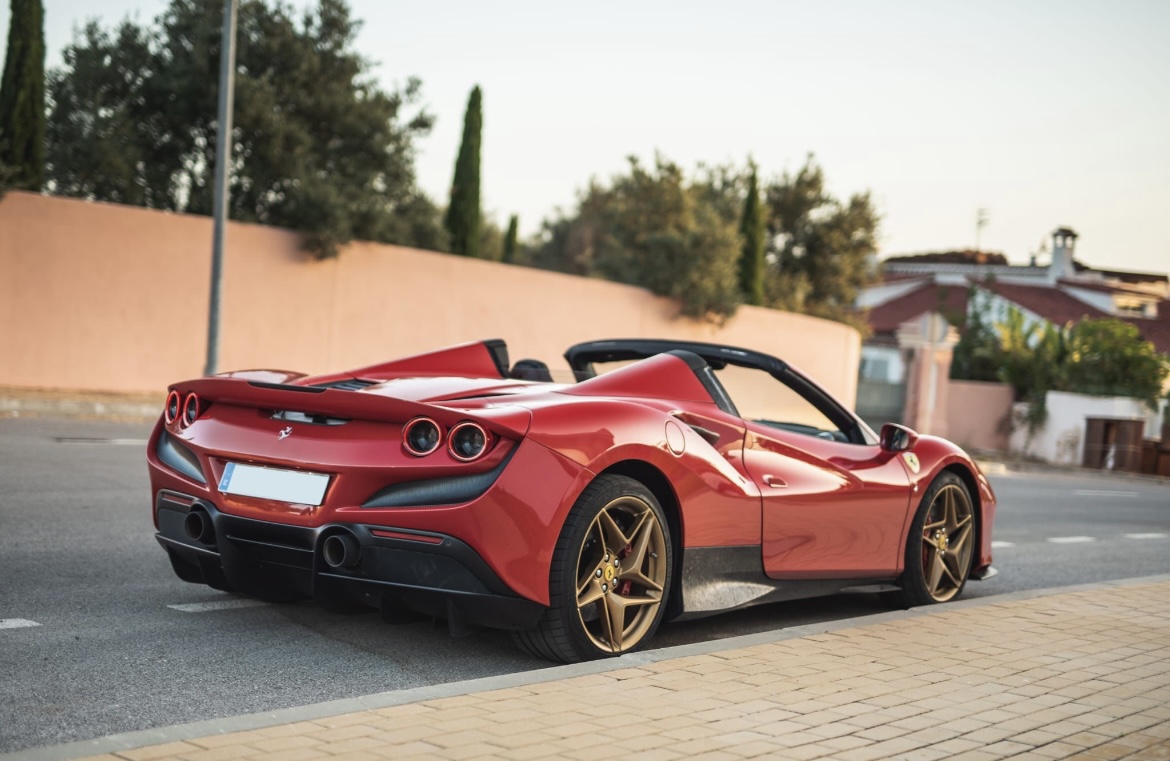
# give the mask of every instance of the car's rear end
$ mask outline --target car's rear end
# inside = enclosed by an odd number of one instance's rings
[[[341,381],[319,386],[272,383],[238,378],[204,378],[175,385],[147,447],[157,536],[179,577],[219,588],[275,598],[315,597],[322,600],[396,604],[449,618],[509,628],[531,627],[547,602],[547,558],[541,562],[542,549],[555,544],[556,512],[580,469],[525,437],[531,415],[519,406],[469,402],[439,405],[393,398],[369,383]],[[526,475],[540,470],[541,484]]]

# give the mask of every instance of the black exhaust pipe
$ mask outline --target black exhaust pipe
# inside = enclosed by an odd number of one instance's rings
[[[322,553],[324,561],[331,569],[352,568],[358,564],[360,557],[360,551],[357,541],[351,536],[347,534],[332,534],[325,539],[322,545]]]
[[[214,544],[214,528],[209,517],[201,509],[188,512],[183,524],[184,532],[188,538],[206,544]]]

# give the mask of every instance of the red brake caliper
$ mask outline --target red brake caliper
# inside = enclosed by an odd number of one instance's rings
[[[629,596],[632,588],[632,581],[625,579],[617,589],[618,594],[625,596]],[[632,545],[628,544],[619,554],[619,558],[623,559],[630,555],[632,551]]]

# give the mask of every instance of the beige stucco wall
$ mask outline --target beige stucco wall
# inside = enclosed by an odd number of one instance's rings
[[[568,370],[560,356],[571,343],[599,338],[660,337],[731,343],[777,355],[803,369],[848,405],[854,402],[861,340],[852,328],[815,318],[746,306],[723,327],[676,317],[675,304],[635,287],[439,253],[367,243],[349,244],[335,260],[315,261],[300,253],[295,233],[256,225],[233,223],[228,225],[219,369],[267,367],[317,373],[344,369],[456,343],[500,336],[508,342],[512,358],[543,358],[561,378]],[[174,381],[202,374],[205,352],[210,266],[211,222],[209,218],[11,192],[0,203],[0,385],[114,391],[155,391]]]
[[[1009,384],[950,380],[947,398],[947,413],[949,438],[964,447],[974,450],[1007,452],[1009,447],[1010,419],[1014,392]]]

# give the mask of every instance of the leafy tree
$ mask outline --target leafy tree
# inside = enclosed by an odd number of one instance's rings
[[[1004,363],[1003,352],[995,326],[990,320],[985,302],[978,295],[982,292],[971,285],[968,289],[968,314],[947,318],[961,330],[960,339],[954,348],[950,377],[957,380],[998,381],[1001,367]]]
[[[1015,399],[1029,403],[1022,421],[1031,433],[1035,433],[1047,420],[1046,397],[1047,391],[1062,388],[1062,366],[1067,354],[1067,330],[1049,323],[1030,322],[1019,309],[1013,306],[1008,308],[1004,321],[997,325],[1001,350],[1000,355],[1001,367],[999,373],[1000,379],[1013,387]]]
[[[843,203],[827,192],[822,169],[810,155],[805,164],[795,175],[788,173],[766,189],[767,227],[770,243],[768,258],[771,265],[765,299],[771,306],[855,324],[860,323],[851,308],[861,289],[873,280],[875,273],[871,263],[876,247],[879,218],[868,193],[856,194]]]
[[[126,20],[110,33],[91,20],[75,37],[74,42],[63,50],[64,69],[50,71],[48,85],[51,110],[47,126],[47,172],[50,190],[59,194],[111,202],[177,210],[187,210],[172,191],[171,177],[182,159],[172,137],[159,138],[157,147],[151,143],[162,127],[159,113],[150,118],[145,92],[152,56],[147,31]],[[164,159],[164,147],[172,154]]]
[[[1040,323],[1028,320],[1018,308],[1010,307],[1007,311],[1003,322],[997,325],[1002,349],[1000,378],[1014,387],[1018,400],[1041,401],[1048,390],[1062,389],[1064,385],[1062,374],[1067,354],[1067,330],[1047,322]]]
[[[544,226],[549,239],[536,256],[537,262],[555,262],[557,269],[633,284],[679,301],[683,315],[720,320],[735,313],[739,300],[736,270],[739,248],[734,211],[725,212],[715,201],[719,196],[710,180],[688,183],[680,167],[659,156],[650,171],[631,156],[628,173],[613,178],[609,186],[593,183],[579,201],[576,218],[561,219]]]
[[[658,156],[653,169],[647,169],[631,156],[629,173],[613,177],[608,186],[594,181],[580,197],[575,213],[564,214],[544,223],[542,241],[530,254],[535,266],[633,284],[679,301],[683,315],[720,320],[733,314],[739,303],[737,265],[740,249],[736,223],[738,202],[731,205],[719,202],[726,197],[710,176],[696,182],[687,182],[680,167]]]
[[[1047,392],[1053,390],[1092,395],[1140,398],[1154,408],[1170,373],[1170,359],[1158,353],[1152,343],[1143,340],[1137,328],[1127,322],[1113,318],[1086,319],[1066,328],[1026,321],[1019,308],[1008,308],[1003,322],[997,326],[1001,347],[1000,379],[1012,385],[1017,400],[1031,402],[1024,421],[1033,433],[1047,418],[1045,403]]]
[[[694,179],[687,180],[677,166],[659,156],[652,171],[632,159],[630,173],[614,177],[608,185],[594,181],[580,195],[575,209],[544,221],[539,243],[527,252],[530,264],[580,275],[597,276],[635,284],[681,299],[686,314],[724,319],[746,298],[767,306],[834,319],[864,329],[864,322],[851,309],[859,291],[874,275],[870,262],[876,248],[878,216],[867,193],[853,196],[843,204],[825,192],[823,172],[810,158],[798,175],[787,175],[767,187],[760,221],[753,222],[748,215],[754,179],[757,200],[761,192],[755,167],[739,170],[730,166],[700,167]],[[764,246],[761,283],[746,290],[749,275],[747,233],[759,230],[759,245]],[[736,250],[731,255],[723,248],[730,230]],[[697,248],[700,239],[711,248],[701,253]]]
[[[320,257],[336,255],[338,245],[354,238],[437,248],[447,245],[435,206],[415,187],[413,142],[431,129],[432,117],[417,108],[421,85],[413,78],[401,89],[386,93],[373,82],[369,63],[352,50],[358,26],[344,0],[320,0],[296,22],[289,7],[258,0],[241,0],[239,12],[234,148],[231,161],[230,218],[287,227],[304,232],[306,248]],[[208,215],[212,206],[220,36],[221,0],[173,0],[151,27],[126,20],[110,31],[90,22],[64,51],[64,68],[50,72],[47,173],[53,193]]]
[[[510,217],[509,224],[504,239],[501,261],[508,263],[515,262],[517,257],[518,216],[514,214]]]
[[[452,252],[468,256],[479,256],[481,212],[480,174],[480,163],[482,128],[482,94],[479,86],[475,86],[470,95],[464,121],[463,137],[456,163],[449,204],[444,224],[450,236]]]
[[[766,222],[763,206],[759,195],[756,166],[752,165],[748,182],[748,190],[739,227],[743,247],[739,263],[739,284],[745,303],[759,306],[764,303],[764,282]]]
[[[43,9],[42,0],[10,0],[11,13],[5,64],[0,85],[0,164],[10,176],[5,184],[35,191],[41,188],[44,178],[45,100]]]
[[[1110,396],[1123,396],[1143,399],[1154,407],[1170,372],[1170,360],[1157,352],[1153,344],[1143,339],[1137,327],[1119,319],[1106,318],[1081,320],[1070,329],[1067,336],[1067,353],[1062,368],[1061,389],[1084,394]]]

